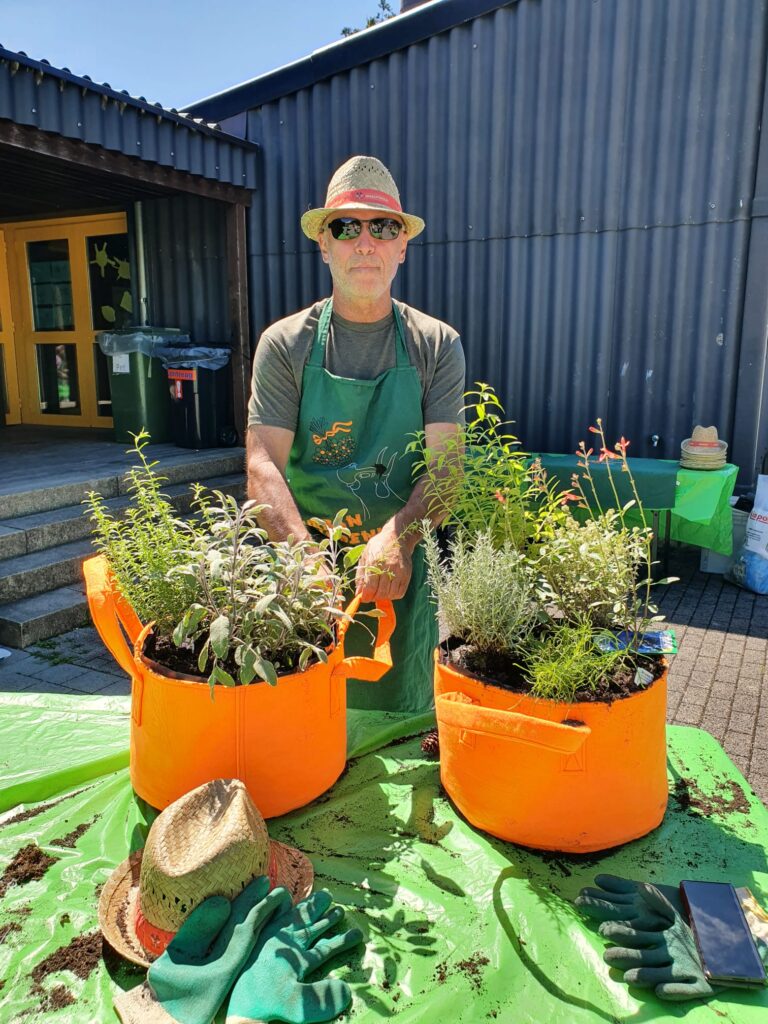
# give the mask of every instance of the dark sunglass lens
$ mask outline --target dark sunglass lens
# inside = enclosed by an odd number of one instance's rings
[[[338,240],[344,240],[355,239],[360,235],[361,229],[361,223],[358,219],[352,218],[337,218],[330,222],[329,227],[334,238]]]
[[[393,240],[398,237],[402,226],[398,221],[388,218],[379,218],[369,221],[369,227],[372,237],[383,240]]]

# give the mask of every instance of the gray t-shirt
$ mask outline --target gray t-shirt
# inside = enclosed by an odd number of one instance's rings
[[[281,427],[296,432],[304,367],[309,357],[324,301],[318,301],[310,307],[274,323],[261,335],[254,358],[251,396],[248,409],[248,425],[265,425]],[[462,408],[465,385],[465,361],[459,336],[450,326],[402,303],[396,302],[402,317],[409,360],[418,372],[422,387],[422,408],[425,423],[463,422]],[[373,379],[396,364],[396,330],[393,313],[374,323],[349,322],[333,312],[326,350],[325,369],[337,376],[361,380]]]

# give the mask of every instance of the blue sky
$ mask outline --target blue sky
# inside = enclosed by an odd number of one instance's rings
[[[367,17],[376,14],[378,0],[186,0],[49,0],[0,0],[0,45],[25,52],[32,58],[43,59],[117,88],[177,108],[302,57],[340,38],[343,26],[362,27]],[[390,7],[399,11],[399,0],[390,0]]]

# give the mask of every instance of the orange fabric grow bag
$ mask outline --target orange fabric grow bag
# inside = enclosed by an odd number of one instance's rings
[[[216,685],[213,700],[208,683],[200,677],[173,677],[143,656],[143,645],[151,626],[142,627],[131,607],[114,591],[105,558],[99,555],[84,562],[84,571],[91,616],[105,645],[132,679],[130,767],[132,785],[139,796],[160,810],[188,791],[214,778],[237,778],[243,781],[264,818],[274,817],[309,803],[335,783],[346,763],[346,677],[377,680],[391,667],[389,642],[395,623],[391,602],[382,602],[374,658],[343,657],[343,637],[349,621],[345,619],[339,624],[339,639],[326,664],[317,664],[303,672],[281,677],[275,687],[260,683],[230,688]],[[360,601],[354,598],[346,612],[353,617]],[[132,653],[125,637],[134,645]]]
[[[435,689],[442,784],[457,807],[474,826],[499,838],[534,848],[577,853],[606,849],[642,836],[661,824],[668,800],[665,735],[667,672],[647,688],[630,697],[607,703],[562,704],[514,693],[485,684],[439,662],[436,651]]]

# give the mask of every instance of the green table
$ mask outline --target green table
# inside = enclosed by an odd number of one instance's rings
[[[738,472],[738,466],[727,464],[719,470],[686,470],[673,460],[629,458],[628,462],[644,509],[651,514],[651,524],[657,538],[672,539],[727,555],[732,553],[732,516],[729,501],[734,489]],[[599,503],[604,508],[617,506],[608,475],[610,471],[622,505],[634,497],[627,476],[616,468],[617,463],[595,463],[591,467]],[[549,475],[555,479],[563,490],[572,490],[572,473],[582,476],[576,455],[546,454],[537,455]],[[659,522],[659,514],[666,511],[662,526]]]
[[[678,727],[669,729],[669,776],[679,788],[663,823],[652,835],[602,856],[571,857],[528,851],[478,833],[455,811],[439,785],[438,765],[421,755],[419,738],[401,740],[429,720],[357,711],[350,716],[350,767],[332,791],[305,808],[269,823],[271,835],[305,850],[313,860],[318,886],[328,887],[366,937],[365,950],[335,972],[352,984],[355,1004],[345,1019],[367,1024],[394,1019],[404,1024],[496,1021],[500,1024],[611,1024],[685,1019],[688,1024],[764,1024],[768,993],[731,992],[708,1004],[671,1005],[622,984],[602,961],[603,939],[573,911],[572,899],[600,870],[669,883],[688,877],[727,879],[750,887],[758,899],[768,903],[768,814],[715,740],[700,730]],[[26,844],[35,843],[55,860],[41,879],[8,888],[0,902],[0,1020],[5,1024],[48,1021],[52,1024],[91,1024],[115,1020],[110,1006],[114,990],[139,984],[143,974],[108,952],[85,979],[68,972],[49,973],[36,993],[30,972],[76,937],[96,930],[97,891],[120,860],[143,843],[153,813],[133,796],[125,766],[129,724],[128,699],[0,694],[0,793],[13,793],[18,806],[0,819],[0,871]],[[45,1010],[45,994],[61,984],[76,1001],[57,1010]]]

